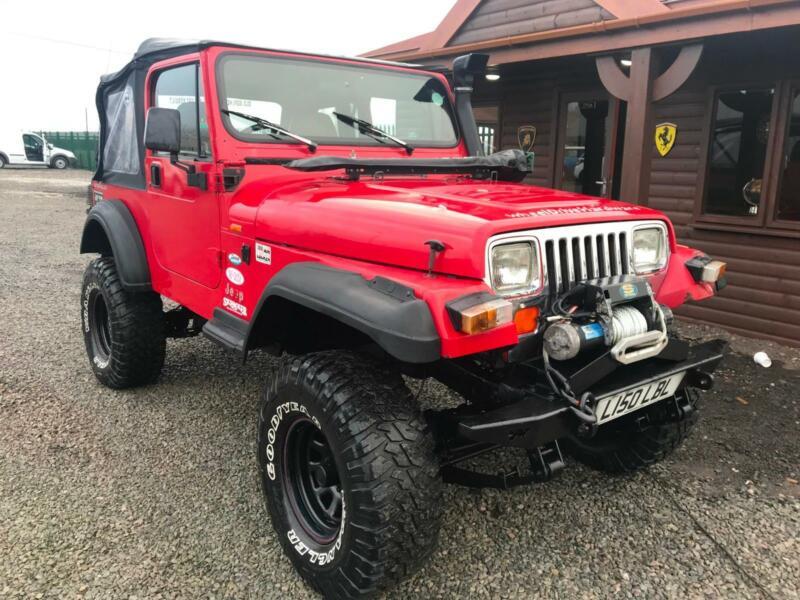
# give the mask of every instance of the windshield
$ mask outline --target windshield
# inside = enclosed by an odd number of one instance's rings
[[[272,131],[234,113],[237,112],[258,117],[319,143],[340,145],[395,146],[391,139],[376,135],[351,119],[358,119],[389,135],[416,146],[451,147],[456,145],[458,140],[446,88],[440,80],[429,75],[409,73],[374,67],[345,65],[327,62],[236,54],[221,57],[218,72],[221,107],[226,125],[236,137],[249,141],[272,143],[286,142]]]

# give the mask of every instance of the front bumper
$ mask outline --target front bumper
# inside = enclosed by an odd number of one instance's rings
[[[472,441],[498,445],[535,448],[567,436],[575,434],[590,421],[584,415],[591,415],[591,401],[585,412],[579,415],[576,408],[565,404],[557,395],[541,393],[529,393],[521,400],[492,410],[461,414],[457,418],[457,431],[459,436]],[[681,386],[690,386],[709,390],[713,384],[712,374],[722,359],[727,343],[723,340],[715,340],[689,347],[680,347],[684,342],[675,339],[673,347],[668,346],[659,356],[630,365],[619,367],[611,364],[593,363],[571,373],[568,378],[573,392],[583,397],[588,391],[591,397],[600,398],[619,393],[632,387],[646,384],[680,372],[687,372]]]

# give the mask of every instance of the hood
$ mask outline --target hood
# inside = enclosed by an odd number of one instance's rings
[[[484,182],[456,182],[452,180],[401,179],[389,181],[340,181],[328,179],[323,181],[290,183],[273,191],[259,204],[255,217],[256,237],[270,242],[338,256],[420,270],[428,269],[429,249],[425,241],[438,240],[444,244],[446,250],[436,259],[435,270],[441,273],[470,278],[483,278],[486,246],[490,237],[501,233],[587,223],[652,219],[663,219],[672,230],[664,214],[646,207],[527,185]],[[249,195],[244,187],[237,196]]]

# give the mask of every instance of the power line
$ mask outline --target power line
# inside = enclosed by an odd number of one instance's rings
[[[14,32],[3,32],[4,34],[16,36],[24,38],[77,47],[105,52],[111,52],[122,55],[128,56],[132,53],[111,49],[113,48],[95,46],[81,43],[33,35]]]

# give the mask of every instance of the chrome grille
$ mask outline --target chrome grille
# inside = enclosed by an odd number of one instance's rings
[[[631,229],[618,223],[558,228],[535,232],[543,252],[544,280],[546,288],[553,293],[560,293],[570,288],[577,282],[586,280],[632,273],[628,249]]]
[[[586,280],[634,273],[631,257],[634,230],[655,225],[667,231],[663,221],[643,221],[613,222],[539,229],[503,234],[493,237],[487,246],[487,283],[491,285],[488,275],[490,268],[489,253],[493,245],[528,239],[536,239],[542,267],[541,290],[551,293],[561,293],[571,288],[575,283]]]

